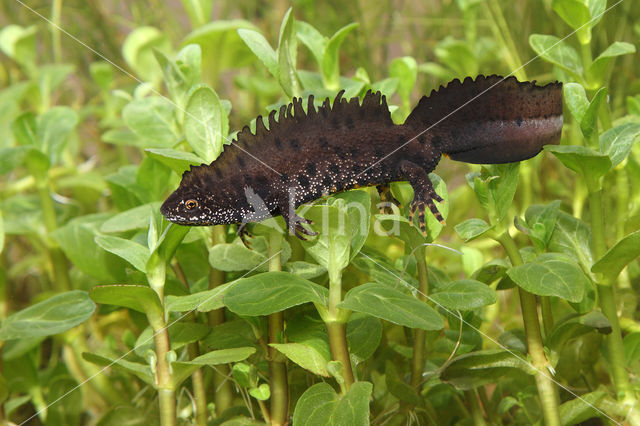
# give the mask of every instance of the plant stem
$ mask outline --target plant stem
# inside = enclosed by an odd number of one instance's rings
[[[526,72],[521,65],[522,63],[505,19],[500,6],[497,0],[491,0],[487,3],[490,11],[489,15],[493,22],[494,34],[504,47],[508,54],[506,59],[510,68],[514,70],[513,74],[521,81],[527,80]]]
[[[546,426],[557,426],[561,425],[558,407],[558,399],[555,385],[550,375],[549,367],[550,365],[546,357],[543,346],[537,310],[537,303],[534,295],[519,287],[518,288],[523,320],[529,353],[533,367],[537,370],[535,377]],[[495,239],[503,246],[514,266],[523,265],[523,260],[515,243],[507,231]]]
[[[481,407],[478,402],[478,397],[475,390],[464,391],[465,398],[468,402],[470,407],[472,417],[474,426],[486,426],[486,422],[483,416]]]
[[[66,257],[60,248],[52,241],[48,238],[47,244],[49,248],[48,250],[53,269],[54,280],[53,285],[53,289],[60,292],[68,291],[72,288],[68,271],[69,269]],[[40,181],[36,175],[36,185],[41,205],[45,227],[48,235],[56,230],[58,226],[53,202],[49,192],[49,181],[46,177]]]
[[[230,374],[230,370],[228,364],[221,364],[214,369],[213,376],[214,402],[215,404],[216,416],[220,417],[224,411],[232,405],[233,397],[233,389],[231,381],[227,379]],[[225,272],[210,267],[209,282],[209,288],[212,289],[218,287],[226,282],[226,276]],[[217,225],[212,227],[212,245],[221,244],[226,242],[226,225]],[[212,328],[225,322],[225,317],[224,308],[209,311],[208,316],[209,324]]]
[[[289,399],[289,391],[286,364],[286,359],[276,348],[269,346],[268,353],[271,397],[270,398],[270,407],[271,425],[284,425],[288,424]],[[269,271],[281,271],[281,254],[283,234],[273,231],[269,233]],[[284,312],[280,311],[267,316],[268,343],[282,343],[284,331]]]
[[[422,329],[414,329],[413,349],[411,379],[410,383],[413,388],[417,389],[421,382],[424,368],[424,356],[426,331]],[[426,304],[429,289],[428,272],[425,257],[424,249],[417,249],[414,256],[416,260],[419,285],[418,299]]]
[[[554,323],[552,310],[549,296],[541,296],[540,299],[541,308],[543,324],[544,332],[544,336],[548,337]]]
[[[202,369],[197,369],[191,376],[192,383],[195,402],[195,418],[197,426],[207,426],[207,407],[206,390],[204,382],[204,377]],[[197,342],[188,344],[187,348],[190,360],[199,356],[199,350]],[[194,322],[196,322],[194,317]]]
[[[52,37],[52,41],[54,61],[57,63],[60,63],[62,59],[61,34],[59,28],[61,28],[61,19],[62,0],[53,0],[51,8],[51,22],[50,28]]]
[[[341,362],[344,382],[344,391],[348,390],[355,381],[351,363],[346,335],[346,324],[350,313],[336,306],[342,301],[341,276],[341,272],[334,274],[330,274],[329,287],[329,301],[328,314],[325,323],[329,339],[331,355],[333,360]]]
[[[610,374],[616,388],[618,400],[630,403],[635,403],[636,399],[631,386],[628,375],[625,369],[626,361],[615,299],[614,289],[612,285],[597,284],[600,308],[611,324],[612,332],[605,338],[609,355]],[[592,242],[592,248],[594,260],[598,260],[603,256],[607,249],[605,235],[601,189],[597,183],[590,183],[589,188],[589,203],[591,220]]]
[[[163,320],[161,327],[154,329],[154,340],[155,344],[157,361],[156,366],[156,381],[159,400],[161,426],[176,426],[176,405],[175,390],[172,381],[167,359],[167,355],[170,349],[168,330]]]

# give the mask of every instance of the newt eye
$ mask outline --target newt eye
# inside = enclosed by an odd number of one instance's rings
[[[197,201],[193,199],[190,199],[185,202],[185,206],[187,210],[191,210],[197,207],[198,206],[198,202]]]

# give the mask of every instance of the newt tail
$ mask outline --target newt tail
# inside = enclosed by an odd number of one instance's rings
[[[316,234],[301,225],[307,221],[295,214],[295,207],[325,195],[363,186],[375,186],[384,191],[392,181],[409,181],[414,190],[414,198],[410,206],[410,214],[418,213],[419,226],[425,231],[424,215],[427,207],[438,219],[442,219],[435,203],[440,201],[427,174],[435,168],[443,154],[454,160],[486,164],[521,161],[536,156],[545,144],[559,143],[562,127],[562,84],[556,83],[539,86],[532,82],[518,82],[514,77],[480,76],[475,79],[455,80],[421,99],[403,125],[397,125],[392,122],[385,96],[368,91],[361,103],[358,98],[342,99],[342,90],[331,104],[328,98],[316,109],[312,95],[308,98],[306,112],[299,97],[281,108],[276,119],[276,110],[268,114],[268,128],[260,115],[257,119],[255,135],[246,125],[234,142],[240,149],[228,148],[211,164],[193,167],[184,173],[179,188],[162,204],[161,211],[169,221],[186,225],[206,225],[255,222],[276,215],[282,215],[291,233],[301,237]]]

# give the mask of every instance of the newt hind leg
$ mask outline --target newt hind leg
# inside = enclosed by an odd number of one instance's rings
[[[443,200],[435,191],[432,183],[424,169],[414,163],[404,160],[398,165],[401,176],[408,180],[414,191],[414,198],[409,207],[409,220],[413,223],[414,216],[418,211],[418,222],[423,235],[427,236],[426,229],[425,213],[427,205],[436,219],[438,219],[444,226],[445,222],[434,201],[443,202]]]

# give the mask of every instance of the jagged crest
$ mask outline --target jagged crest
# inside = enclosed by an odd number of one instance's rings
[[[456,78],[445,87],[441,86],[438,90],[433,90],[429,96],[424,96],[406,120],[406,125],[422,127],[432,125],[442,120],[450,124],[475,120],[500,119],[507,120],[521,118],[536,118],[562,114],[562,83],[550,83],[544,86],[539,86],[534,82],[520,82],[513,76],[505,78],[497,75],[486,76],[480,75],[475,80],[470,77],[465,78],[462,82]]]
[[[308,96],[306,112],[303,106],[303,98],[293,98],[292,102],[270,112],[267,119],[268,129],[261,115],[256,118],[256,126],[255,133],[251,132],[249,126],[244,126],[231,143],[237,147],[225,147],[219,158],[210,164],[203,164],[199,166],[191,166],[190,170],[183,173],[181,186],[203,187],[208,179],[212,179],[209,173],[213,170],[221,171],[228,167],[241,168],[255,158],[264,159],[266,150],[282,148],[277,147],[275,141],[281,138],[289,138],[293,135],[301,135],[310,130],[324,127],[331,128],[343,125],[347,127],[364,123],[375,122],[381,125],[393,125],[385,96],[378,92],[367,91],[361,103],[359,97],[354,97],[349,100],[342,98],[345,91],[341,89],[332,104],[330,98],[326,98],[321,105],[316,108],[313,95]]]

